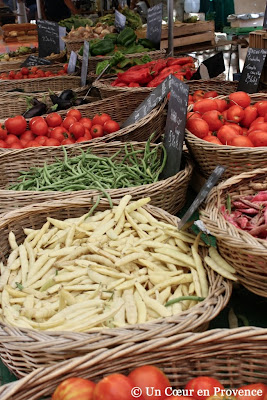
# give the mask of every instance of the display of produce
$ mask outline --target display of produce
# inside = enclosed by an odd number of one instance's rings
[[[199,100],[194,103],[192,111],[188,113],[187,122],[187,129],[192,133],[201,139],[215,144],[222,145],[242,147],[263,147],[267,146],[267,101],[259,101],[252,105],[250,97],[246,92],[237,92],[229,95],[229,102],[223,99],[204,98]]]
[[[29,147],[54,146],[67,145],[90,140],[99,137],[118,131],[120,127],[118,123],[112,120],[110,116],[106,113],[96,114],[92,120],[88,118],[82,118],[82,114],[79,110],[72,108],[67,113],[64,119],[57,113],[53,112],[45,118],[38,116],[31,118],[28,125],[26,119],[22,116],[17,116],[9,118],[5,121],[5,127],[0,128],[0,147],[5,148],[20,149]],[[60,100],[69,104],[69,100],[59,99]],[[43,103],[34,106],[39,109]]]
[[[133,29],[134,30],[136,30],[142,27],[142,20],[140,16],[135,12],[127,7],[126,7],[119,11],[126,17],[126,25]],[[114,25],[115,21],[115,14],[108,14],[104,16],[103,16],[98,19],[98,22],[105,23],[103,24],[107,24],[110,26]]]
[[[33,48],[26,46],[19,46],[17,50],[4,53],[0,54],[0,62],[5,62],[12,61],[21,60],[21,56],[27,55],[29,54],[36,53],[37,50],[34,46]]]
[[[62,69],[57,72],[53,71],[54,72],[47,70],[49,69],[44,70],[40,67],[35,66],[28,68],[30,67],[23,67],[18,71],[14,71],[12,69],[9,73],[5,72],[4,72],[0,74],[0,79],[5,80],[15,80],[28,79],[41,78],[57,76],[67,75],[67,72],[68,64],[65,64]]]
[[[187,232],[180,231],[173,225],[161,222],[150,215],[144,207],[151,199],[145,198],[130,203],[131,195],[125,195],[117,206],[113,207],[109,198],[111,209],[93,214],[98,202],[84,215],[62,221],[49,217],[41,229],[24,230],[26,237],[23,243],[18,246],[14,233],[9,231],[9,241],[12,251],[9,256],[5,271],[0,280],[0,286],[2,290],[2,321],[15,326],[40,330],[69,330],[79,332],[85,332],[95,327],[120,327],[130,324],[143,323],[159,318],[172,316],[195,305],[196,303],[205,299],[209,292],[207,273],[198,252],[198,246],[206,246],[199,238]],[[215,248],[210,248],[209,255],[204,258],[207,264],[218,273],[227,278],[235,280],[234,269],[222,259]],[[10,265],[18,264],[15,274],[10,274]],[[65,159],[66,167],[72,168]]]
[[[96,67],[96,74],[99,75],[108,65],[110,66],[106,73],[117,74],[117,73],[121,73],[128,69],[132,67],[132,66],[145,64],[151,61],[151,59],[149,55],[145,55],[141,58],[133,57],[135,58],[127,58],[120,52],[122,51],[116,51],[114,55],[111,59],[108,60],[104,60],[98,63]]]
[[[59,25],[63,27],[66,27],[67,31],[71,31],[72,29],[76,29],[80,27],[93,26],[93,22],[90,18],[86,18],[82,16],[78,15],[74,15],[69,18],[62,20],[59,23]]]
[[[73,26],[71,30],[66,37],[68,40],[75,39],[75,40],[80,39],[89,40],[87,39],[103,38],[107,35],[115,32],[116,31],[115,26],[110,26],[106,24],[99,23],[95,25],[97,26],[92,26],[87,24],[86,26],[81,26],[75,29]]]
[[[253,399],[258,400],[264,400],[267,395],[267,385],[260,383],[239,386],[234,389],[229,389],[223,385],[220,381],[212,377],[203,375],[189,380],[186,384],[184,388],[173,388],[168,378],[161,369],[152,365],[144,365],[134,369],[127,375],[116,373],[110,374],[96,383],[90,380],[77,377],[74,377],[63,380],[57,387],[52,396],[52,400],[62,400],[79,398],[81,400],[115,400],[114,393],[120,393],[120,399],[131,400],[138,398],[142,400],[155,400],[159,399],[166,400],[218,400],[222,399],[241,400]]]
[[[190,79],[196,70],[193,57],[168,58],[152,61],[143,65],[139,65],[129,68],[126,72],[117,74],[117,79],[111,83],[112,86],[125,87],[140,87],[138,86],[155,88],[160,84],[171,74],[177,78],[183,81],[185,79]]]

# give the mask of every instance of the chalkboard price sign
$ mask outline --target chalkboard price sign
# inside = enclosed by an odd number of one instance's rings
[[[164,169],[161,178],[165,179],[178,173],[180,169],[185,129],[187,109],[189,90],[189,86],[173,76],[171,76],[171,93],[169,102],[166,126],[165,128],[164,145],[167,152],[167,161]]]
[[[260,79],[267,52],[267,50],[263,49],[253,48],[249,48],[246,57],[245,62],[237,90],[240,91],[244,91],[251,94],[257,92],[258,87]]]
[[[263,24],[263,29],[266,30],[267,30],[267,1],[266,3],[265,10]]]
[[[120,31],[124,29],[125,28],[126,20],[126,16],[125,16],[121,13],[119,11],[115,10],[115,27]]]
[[[160,49],[161,34],[162,28],[162,18],[163,8],[162,3],[160,3],[155,6],[148,9],[147,22],[147,33],[146,37],[152,42],[154,43],[156,48]]]
[[[27,67],[41,65],[50,65],[51,63],[51,61],[46,59],[35,57],[37,56],[31,55],[29,56],[28,56],[26,60],[22,63],[20,67]]]
[[[212,173],[201,189],[197,196],[180,221],[178,224],[178,229],[181,229],[190,218],[204,200],[213,187],[214,187],[224,172],[226,168],[222,166],[217,166]]]
[[[202,79],[206,80],[217,77],[219,75],[225,71],[225,66],[223,54],[221,51],[213,56],[203,61],[200,66],[196,72],[191,78],[191,80],[197,80]]]
[[[73,51],[71,51],[70,57],[69,59],[68,68],[67,70],[68,74],[74,73],[76,68],[77,57],[77,53],[76,53]]]
[[[82,64],[81,73],[81,85],[82,87],[86,85],[86,81],[88,68],[89,47],[89,43],[88,41],[84,41],[83,54]]]
[[[59,25],[55,22],[44,20],[37,20],[38,33],[39,55],[40,58],[45,57],[50,55],[53,53],[58,54],[64,48],[62,42],[64,43],[61,38],[65,31],[59,29]]]

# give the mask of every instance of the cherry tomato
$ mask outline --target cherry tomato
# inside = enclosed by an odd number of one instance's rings
[[[21,70],[22,75],[28,75],[29,73],[29,69],[26,67],[22,67]]]
[[[204,400],[213,395],[214,395],[214,390],[215,386],[217,388],[224,389],[224,387],[217,379],[210,377],[205,376],[201,376],[192,379],[186,384],[185,389],[190,390],[192,390],[192,397],[196,400]]]
[[[144,400],[162,400],[166,398],[166,393],[171,393],[171,385],[166,375],[158,368],[154,366],[146,365],[137,368],[132,371],[129,375],[129,379],[133,382],[133,386],[141,389],[143,396]]]
[[[96,386],[94,391],[93,400],[127,400],[132,399],[131,391],[133,387],[132,381],[127,377],[121,374],[111,374],[98,382]],[[138,398],[142,400],[144,399],[142,396]]]
[[[98,124],[94,125],[93,125],[90,131],[90,132],[92,136],[92,138],[102,137],[104,134],[104,130],[102,125]]]
[[[27,127],[27,123],[24,117],[22,116],[15,116],[17,117],[9,118],[5,121],[5,126],[7,130],[10,134],[18,135],[22,134],[25,131]]]
[[[111,118],[108,114],[104,113],[99,113],[95,115],[92,121],[92,125],[104,125],[105,122],[109,120],[111,120]]]
[[[48,116],[46,118],[46,122],[49,127],[56,127],[61,125],[62,123],[62,119],[60,115],[58,113],[54,112],[55,113],[48,114]]]
[[[82,118],[82,115],[80,111],[74,108],[75,109],[71,109],[67,112],[66,116],[68,117],[72,117],[76,118],[77,122],[78,121]]]
[[[121,128],[120,127],[118,123],[112,120],[107,120],[104,124],[104,130],[105,134],[109,134],[117,131]]]

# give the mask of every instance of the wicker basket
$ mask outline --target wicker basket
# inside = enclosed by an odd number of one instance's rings
[[[135,88],[111,86],[111,84],[117,77],[113,78],[103,79],[92,84],[99,89],[102,98],[113,96],[113,95],[125,92],[129,94],[132,97],[138,96],[144,100],[155,88],[139,87]],[[189,87],[189,93],[193,94],[195,90],[199,90],[200,89],[206,91],[216,90],[219,95],[226,95],[231,93],[236,90],[237,86],[236,82],[226,81],[221,81],[214,79],[209,81],[201,80],[190,80],[185,82]]]
[[[190,379],[205,375],[219,380],[225,387],[235,389],[243,385],[261,382],[267,385],[267,329],[251,327],[244,327],[233,329],[216,329],[201,333],[185,333],[158,340],[151,339],[145,347],[143,343],[126,346],[122,345],[117,348],[108,350],[104,349],[45,368],[39,368],[23,378],[19,380],[0,387],[0,400],[7,400],[17,399],[22,400],[36,400],[43,396],[51,395],[59,383],[70,377],[81,377],[97,382],[105,376],[112,373],[122,373],[127,374],[136,367],[143,365],[155,365],[163,370],[168,377],[173,388],[178,389],[184,389],[186,384]]]
[[[57,64],[45,65],[41,65],[37,67],[45,71],[50,71],[54,73],[56,73],[64,68],[64,64],[60,63],[55,63]],[[19,72],[21,68],[19,67],[21,66],[18,66],[12,70],[15,72]],[[7,70],[2,70],[2,72],[7,72],[7,74],[10,70],[10,68],[5,69]],[[5,81],[6,84],[8,82],[5,80],[0,80],[0,83],[2,83],[2,81]],[[10,82],[10,80],[7,81]]]
[[[251,148],[247,147],[239,147],[213,144],[205,141],[195,136],[186,129],[185,141],[190,153],[199,167],[200,172],[207,178],[218,164],[227,167],[227,168],[221,180],[244,172],[253,170],[260,167],[265,168],[267,167],[266,147],[255,147]],[[267,100],[267,94],[260,93],[250,95],[252,101],[250,102],[253,104],[261,100]],[[223,99],[228,97],[220,97]],[[191,106],[189,108],[190,111]]]
[[[0,182],[0,213],[4,213],[15,208],[46,201],[63,199],[80,196],[89,196],[93,193],[97,194],[97,191],[87,190],[72,192],[54,192],[23,191],[5,190],[9,186],[16,183],[19,175],[19,171],[26,171],[31,167],[42,167],[44,163],[49,164],[55,162],[55,158],[60,159],[64,159],[64,154],[61,148],[56,148],[53,153],[47,154],[41,158],[38,154],[32,154],[31,150],[27,149],[22,152],[10,152],[0,156],[1,169]],[[132,195],[132,199],[139,199],[141,195],[143,197],[151,197],[151,204],[163,209],[168,212],[175,215],[185,204],[187,190],[192,174],[193,167],[188,157],[186,157],[184,163],[184,167],[180,172],[173,176],[155,183],[135,187],[118,189],[106,190],[114,199],[119,198],[129,193]],[[72,149],[67,147],[66,150],[69,156],[79,155],[82,149],[85,151],[90,148],[93,154],[105,157],[112,157],[118,150],[122,149],[122,153],[113,161],[121,161],[125,154],[125,146],[120,142],[111,142],[109,143],[93,143],[77,148]],[[144,150],[146,143],[131,142],[135,149]],[[160,151],[158,156],[161,156]]]
[[[66,37],[62,37],[62,39],[65,43],[66,47],[67,55],[70,55],[71,51],[78,52],[81,47],[84,43],[84,40],[86,39],[69,39]]]
[[[22,89],[26,92],[30,93],[35,92],[46,92],[48,88],[53,91],[63,91],[61,90],[76,88],[80,86],[80,82],[81,80],[79,76],[65,75],[66,76],[60,76],[40,78],[31,79],[13,80],[0,80],[0,92],[5,92],[16,89]]]
[[[31,55],[37,55],[36,53],[33,53],[29,54],[17,57],[13,62],[11,57],[10,61],[3,62],[0,62],[0,72],[8,71],[21,68],[21,64]],[[44,58],[48,59],[47,60],[51,61],[52,64],[57,63],[63,63],[66,59],[66,53],[67,52],[63,51],[59,54],[55,54]],[[39,67],[44,67],[44,65],[43,65]]]
[[[125,57],[130,59],[133,58],[140,58],[140,59],[145,55],[149,56],[152,60],[156,60],[161,59],[165,57],[166,51],[165,49],[161,50],[157,50],[143,53],[125,54]],[[102,61],[106,60],[110,60],[113,56],[97,56],[95,57],[89,57],[88,68],[88,73],[95,73],[96,71],[97,64]],[[78,59],[82,62],[82,57],[78,55]]]
[[[164,110],[166,104],[166,100],[151,111],[151,112],[137,122],[108,135],[90,140],[90,143],[107,142],[116,140],[125,141],[145,141],[150,137],[152,133],[155,133],[154,140],[158,139],[164,130],[166,120],[166,116]],[[122,95],[115,96],[111,99],[105,99],[81,106],[75,108],[81,111],[83,117],[93,118],[96,113],[106,112],[121,125],[140,104],[139,98],[136,98],[135,101],[130,102],[126,93]],[[37,157],[44,157],[54,151],[56,147],[44,147],[31,148],[31,154],[36,154]],[[11,151],[20,152],[24,152],[26,149],[18,150],[0,148],[0,154],[4,154]],[[59,114],[63,117],[65,116],[68,110],[59,111]],[[80,147],[82,143],[76,143],[78,144],[68,145],[71,147]]]
[[[115,328],[95,329],[91,332],[85,333],[37,331],[16,328],[0,323],[0,352],[2,360],[17,376],[21,376],[38,367],[47,366],[78,355],[82,355],[96,351],[101,351],[105,348],[115,348],[121,346],[129,349],[134,343],[141,345],[143,349],[148,347],[143,345],[152,339],[159,344],[165,337],[168,342],[177,333],[189,331],[197,331],[206,329],[208,321],[215,317],[226,305],[230,297],[232,284],[220,276],[208,267],[209,294],[206,299],[193,307],[172,317],[163,318],[139,325],[130,325],[126,328]],[[70,218],[80,216],[87,212],[89,207],[95,202],[96,196],[90,196],[66,200],[55,201],[31,205],[5,214],[0,223],[0,254],[3,261],[10,251],[8,239],[8,233],[11,229],[16,236],[17,242],[21,243],[25,237],[23,229],[27,227],[37,229],[41,227],[48,216],[60,219]],[[158,219],[176,226],[179,219],[158,208],[147,206],[146,210]],[[104,210],[110,206],[106,199],[102,199],[97,210]]]
[[[232,177],[218,185],[210,194],[208,197],[205,209],[201,211],[201,218],[207,227],[216,238],[220,253],[236,268],[238,277],[241,283],[249,290],[263,297],[267,297],[267,240],[259,239],[242,230],[237,228],[231,223],[226,221],[221,212],[221,206],[226,205],[226,201],[228,194],[232,198],[235,196],[253,194],[256,192],[253,188],[253,183],[263,183],[267,186],[267,168],[263,168],[248,172]]]

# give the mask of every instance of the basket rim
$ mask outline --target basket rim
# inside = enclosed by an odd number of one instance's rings
[[[160,54],[164,55],[166,52],[165,48],[161,50],[155,50],[148,52],[143,53],[139,53],[125,54],[125,57],[130,58],[143,57],[141,56],[148,55],[155,55]],[[103,55],[105,56],[91,56],[89,57],[89,61],[98,61],[109,60],[114,56],[107,56]],[[78,59],[81,61],[82,60],[82,56],[78,55]]]
[[[177,324],[180,317],[186,317],[182,324],[187,322],[186,320],[188,316],[195,316],[194,322],[198,321],[196,327],[205,322],[209,321],[211,317],[211,313],[207,312],[207,319],[203,319],[203,313],[199,312],[203,308],[206,312],[210,305],[213,309],[212,317],[215,317],[222,308],[228,303],[232,289],[232,282],[219,275],[209,268],[208,279],[210,284],[211,278],[215,278],[213,283],[214,287],[212,293],[209,286],[209,294],[204,300],[193,306],[193,307],[173,316],[155,319],[155,320],[140,324],[127,325],[122,328],[94,328],[84,333],[79,333],[79,336],[85,338],[92,334],[97,334],[100,340],[102,335],[109,334],[114,336],[114,332],[128,332],[137,329],[143,329],[147,331],[150,326],[152,330],[160,327],[163,322]],[[0,222],[0,229],[3,229],[13,222],[19,223],[24,218],[29,215],[34,216],[44,212],[52,212],[64,208],[75,209],[87,206],[95,202],[97,197],[94,193],[89,196],[81,196],[74,199],[64,199],[32,204],[15,210],[10,211],[3,215]],[[13,332],[12,336],[18,338],[22,332],[31,335],[33,331],[36,338],[40,335],[43,343],[44,337],[49,338],[65,335],[69,336],[76,333],[72,331],[51,331],[47,330],[39,331],[31,329],[14,327],[0,321],[0,326],[3,330],[7,329],[9,334]],[[164,210],[148,204],[143,208],[153,215],[154,212],[160,220],[166,220],[174,226],[178,226],[179,218],[170,214]],[[108,199],[101,198],[99,206],[106,207],[110,207]],[[119,199],[112,199],[114,205],[119,204]],[[224,294],[221,302],[217,301],[218,297],[222,295],[222,291]]]
[[[248,172],[244,172],[238,175],[233,176],[218,184],[218,186],[212,189],[206,200],[206,205],[200,209],[200,218],[211,232],[217,237],[225,239],[227,235],[235,240],[235,247],[239,248],[242,247],[254,255],[258,255],[267,257],[267,240],[254,237],[247,232],[241,229],[236,227],[224,218],[220,209],[220,201],[222,197],[225,197],[225,193],[231,186],[236,185],[240,188],[242,187],[242,181],[249,179],[251,180],[260,175],[267,175],[267,168],[261,168]],[[211,217],[209,210],[212,206],[217,209],[217,213],[216,219]],[[223,223],[228,229],[223,230],[219,225],[219,221],[223,221]],[[216,226],[221,232],[220,234],[216,233]]]

